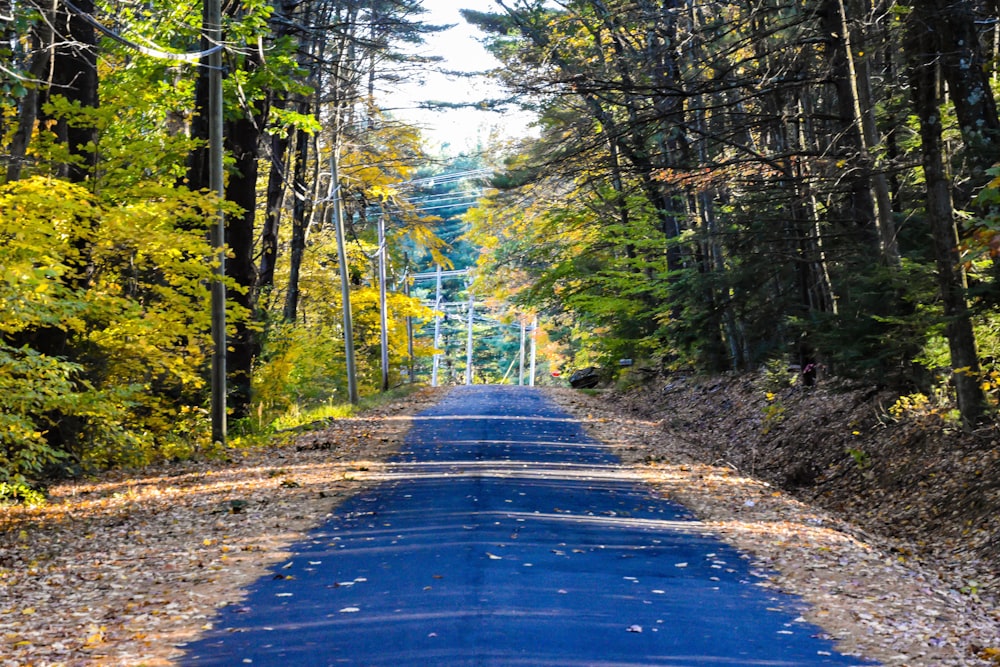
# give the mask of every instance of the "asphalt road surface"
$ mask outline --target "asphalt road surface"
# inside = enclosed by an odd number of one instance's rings
[[[760,585],[767,573],[755,571],[747,557],[708,534],[682,506],[657,497],[604,446],[588,438],[579,424],[557,409],[538,390],[516,387],[473,387],[454,389],[442,403],[417,417],[402,454],[393,461],[383,481],[340,506],[334,517],[294,548],[295,555],[253,586],[246,601],[222,609],[212,631],[187,647],[182,665],[331,666],[571,666],[732,665],[747,666],[866,665],[875,664],[837,653],[820,629],[804,621],[801,601]]]

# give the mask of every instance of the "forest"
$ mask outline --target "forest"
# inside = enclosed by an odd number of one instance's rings
[[[214,31],[206,3],[115,0],[0,4],[0,131],[4,172],[0,176],[0,498],[26,498],[48,476],[194,456],[274,431],[292,419],[400,385],[429,380],[435,317],[456,322],[416,276],[436,269],[469,270],[469,284],[450,288],[443,301],[483,303],[483,344],[473,351],[477,382],[509,382],[523,325],[538,318],[541,378],[592,365],[612,380],[622,358],[660,372],[724,373],[776,367],[806,387],[831,378],[891,388],[913,405],[971,429],[993,418],[1000,389],[1000,146],[1000,124],[993,89],[1000,72],[1000,17],[994,4],[979,1],[783,0],[496,0],[496,11],[463,10],[501,64],[492,74],[507,95],[482,104],[535,111],[538,134],[448,161],[429,150],[418,129],[382,107],[376,92],[437,65],[413,49],[444,29],[424,21],[420,0],[225,0]],[[213,379],[224,356],[227,432],[214,423]],[[442,382],[460,382],[467,364],[464,350],[448,357]],[[213,80],[221,80],[221,114],[211,115]],[[224,310],[226,336],[212,335]],[[224,285],[224,308],[209,308]],[[222,183],[211,168],[221,152]]]
[[[808,2],[500,2],[501,13],[466,12],[465,17],[490,35],[489,46],[504,65],[498,75],[514,97],[539,112],[540,137],[507,156],[496,192],[469,214],[470,234],[482,248],[483,288],[514,292],[513,299],[543,311],[555,336],[570,340],[577,360],[612,369],[619,357],[651,360],[656,368],[705,372],[794,369],[793,380],[807,387],[826,377],[913,392],[914,401],[970,428],[988,419],[996,403],[997,283],[998,120],[994,93],[1000,32],[995,6],[974,2],[824,0]]]

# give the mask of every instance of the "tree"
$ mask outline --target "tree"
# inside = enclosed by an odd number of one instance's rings
[[[980,365],[966,293],[966,279],[959,252],[959,242],[951,191],[951,183],[946,174],[940,97],[942,68],[938,63],[942,57],[931,28],[935,13],[927,12],[928,5],[915,5],[911,15],[906,47],[909,58],[910,80],[915,112],[919,119],[922,160],[927,195],[926,214],[931,234],[952,365],[952,376],[963,421],[968,426],[976,425],[982,418],[985,410],[985,397],[981,388]]]
[[[69,158],[64,166],[64,174],[73,182],[82,182],[92,177],[97,158],[96,145],[96,128],[85,122],[70,122],[64,114],[48,116],[46,103],[61,98],[72,108],[83,110],[98,107],[97,41],[95,28],[86,20],[86,15],[93,15],[95,6],[93,0],[81,0],[74,11],[65,3],[58,4],[51,18],[53,35],[51,78],[42,101],[43,114],[55,122],[55,131],[58,138],[68,146]]]
[[[962,304],[926,307],[927,281],[934,251],[912,224],[898,230],[896,215],[942,205],[922,191],[912,163],[944,148],[927,136],[929,151],[903,141],[910,82],[901,77],[904,46],[898,19],[907,16],[907,9],[851,0],[802,5],[775,0],[752,4],[721,1],[708,4],[569,1],[557,3],[505,2],[499,15],[467,13],[469,19],[490,32],[494,52],[504,61],[503,81],[525,104],[542,110],[543,133],[535,145],[522,149],[506,181],[522,197],[535,198],[533,188],[544,183],[547,202],[511,236],[490,220],[503,207],[486,204],[480,229],[493,245],[484,259],[493,271],[510,262],[531,277],[540,304],[558,283],[574,285],[562,303],[576,320],[622,332],[601,340],[617,347],[632,344],[678,363],[693,363],[703,368],[750,367],[777,355],[801,366],[807,383],[818,369],[881,381],[923,383],[915,358],[934,338],[934,316],[952,324]],[[979,140],[968,132],[954,163],[961,173],[981,171],[988,162],[973,152],[991,144],[992,96],[982,69],[945,72],[983,59],[971,3],[960,3],[932,39],[962,126],[983,128]],[[573,248],[573,257],[545,265],[519,241],[542,236],[522,229],[524,225],[545,231],[541,248]],[[612,312],[627,312],[631,324],[653,315],[659,327],[628,329]],[[924,2],[928,22],[943,22],[936,4]],[[610,295],[647,301],[633,312]],[[647,227],[650,211],[659,218],[659,236]],[[985,278],[976,293],[985,295],[993,282]],[[578,216],[582,206],[592,206],[595,216]]]

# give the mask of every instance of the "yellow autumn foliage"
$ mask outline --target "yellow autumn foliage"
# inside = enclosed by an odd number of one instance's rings
[[[110,203],[81,187],[52,177],[37,176],[0,186],[0,313],[0,481],[28,481],[57,460],[70,459],[77,466],[143,462],[198,442],[201,418],[195,409],[204,402],[202,371],[206,361],[209,325],[207,285],[212,269],[203,220],[210,207],[203,196],[181,189],[151,185]]]

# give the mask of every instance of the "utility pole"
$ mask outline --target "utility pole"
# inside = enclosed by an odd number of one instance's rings
[[[471,279],[468,284],[469,296],[468,310],[467,353],[466,380],[465,385],[473,385],[473,334],[474,312],[474,295],[472,291]]]
[[[531,331],[530,358],[530,365],[529,386],[535,387],[536,362],[537,343],[538,321],[537,315],[532,320]]]
[[[415,356],[414,349],[414,335],[413,320],[412,316],[407,316],[405,321],[406,323],[407,343],[408,365],[408,378],[410,383],[415,382],[414,371]],[[408,299],[410,296],[410,286],[409,263],[408,253],[404,253],[404,260],[405,268],[403,282],[403,293]]]
[[[431,387],[438,387],[438,380],[440,361],[441,356],[439,352],[441,343],[441,317],[440,313],[442,294],[442,266],[437,264],[436,279],[435,318],[434,345],[435,353],[433,357],[432,376]]]
[[[207,57],[209,96],[207,113],[209,128],[209,189],[218,196],[220,206],[217,217],[210,234],[213,250],[217,255],[217,265],[211,288],[211,325],[213,344],[211,379],[212,390],[211,412],[213,441],[225,446],[227,439],[226,330],[225,247],[225,218],[221,206],[225,196],[223,170],[223,117],[222,50],[213,50]],[[203,10],[203,28],[208,49],[222,45],[221,0],[205,0]]]
[[[338,156],[339,148],[335,142],[331,150],[330,167],[331,173],[330,196],[334,217],[342,300],[343,330],[345,349],[345,358],[349,399],[352,404],[357,404],[359,400],[357,383],[350,293],[349,270],[346,249],[343,211],[340,193],[338,162]]]
[[[523,315],[519,315],[520,329],[519,367],[518,386],[523,386],[524,382],[525,350],[526,326]]]
[[[380,314],[381,369],[381,391],[386,392],[389,388],[389,364],[388,331],[387,294],[386,284],[387,266],[385,227],[385,216],[383,212],[378,218],[378,271]]]

